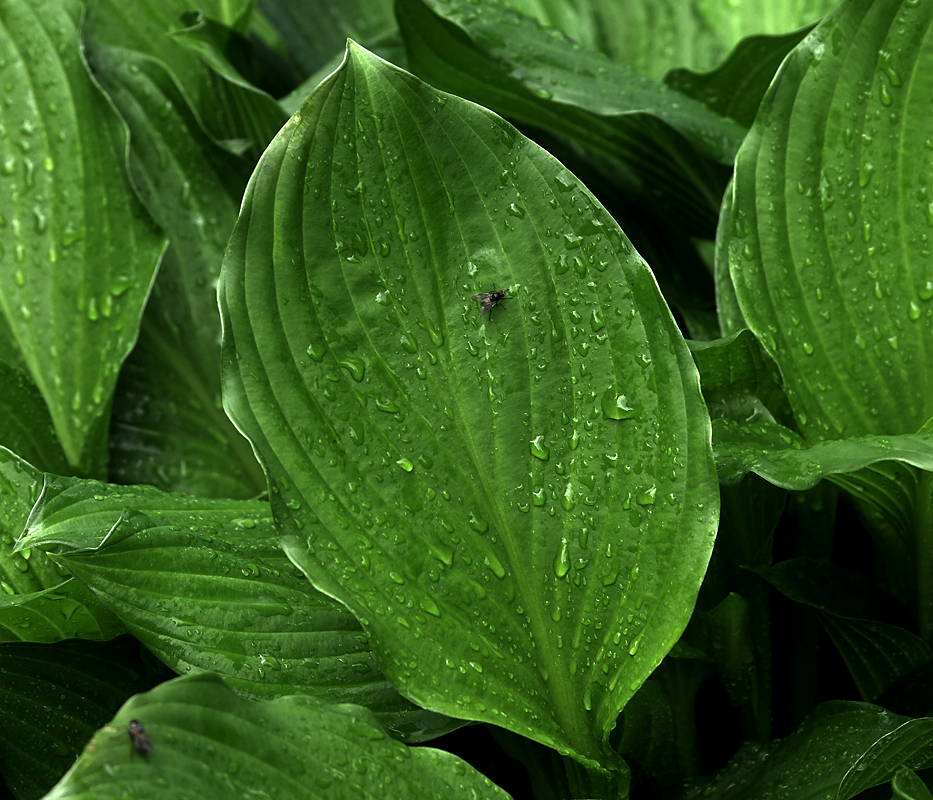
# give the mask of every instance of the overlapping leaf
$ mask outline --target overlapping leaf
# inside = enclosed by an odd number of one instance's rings
[[[787,797],[812,798],[832,797],[838,800],[848,800],[868,788],[890,780],[902,765],[923,769],[931,764],[930,752],[933,736],[930,720],[912,720],[892,714],[884,709],[864,703],[835,701],[821,704],[797,731],[785,739],[766,745],[747,745],[712,779],[699,781],[685,795],[685,799],[711,798],[715,800],[756,800],[779,786]]]
[[[44,796],[74,762],[92,733],[105,723],[132,694],[150,688],[152,681],[141,658],[139,645],[129,636],[116,641],[104,643],[72,641],[53,646],[21,643],[0,644],[0,760],[6,787],[18,798],[38,798]]]
[[[249,436],[271,477],[273,510],[285,531],[287,552],[320,589],[347,605],[370,632],[381,665],[401,691],[422,705],[456,716],[493,722],[544,742],[590,765],[619,768],[604,743],[623,705],[673,644],[689,615],[710,552],[718,505],[706,424],[694,366],[652,277],[610,217],[562,166],[490,112],[440,92],[351,45],[345,64],[318,89],[267,151],[251,181],[225,263],[220,292],[225,336],[225,403],[235,423]],[[471,296],[499,288],[509,296],[484,316]]]
[[[484,105],[513,120],[555,133],[605,158],[614,171],[613,180],[643,202],[677,210],[679,226],[704,236],[712,229],[727,176],[713,161],[730,164],[746,129],[711,110],[708,106],[640,75],[627,65],[614,63],[601,54],[578,47],[558,30],[549,29],[493,0],[442,2],[435,0],[399,0],[396,11],[413,71],[429,83]]]

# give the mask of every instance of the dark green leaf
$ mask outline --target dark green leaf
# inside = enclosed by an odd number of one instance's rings
[[[813,27],[809,26],[790,33],[776,36],[753,36],[741,41],[725,61],[715,69],[704,74],[698,74],[686,69],[679,69],[669,72],[664,79],[665,84],[692,98],[699,100],[724,117],[730,118],[745,127],[751,126],[757,113],[761,101],[783,59],[804,37]]]
[[[744,318],[780,368],[799,427],[808,441],[877,434],[914,433],[933,415],[933,393],[926,388],[933,380],[933,279],[927,267],[928,237],[933,216],[926,194],[925,172],[917,167],[928,159],[930,110],[926,66],[933,55],[933,4],[906,0],[851,0],[824,20],[787,58],[771,86],[754,125],[737,158],[728,247],[730,271]]]
[[[187,0],[135,0],[131,4],[118,0],[88,0],[88,13],[82,32],[89,46],[132,50],[161,62],[179,85],[179,89],[201,122],[215,139],[225,144],[232,152],[241,153],[251,148],[261,151],[269,137],[269,99],[258,95],[254,89],[231,83],[202,61],[196,52],[185,45],[173,33],[185,28],[184,15],[195,9]],[[196,5],[205,16],[218,20],[228,20],[239,13],[243,4],[237,3],[231,14],[224,13],[224,0],[204,0]]]
[[[933,800],[933,795],[922,780],[910,769],[902,768],[897,773],[892,781],[892,800]]]
[[[62,473],[68,471],[67,461],[55,433],[55,428],[41,393],[28,375],[20,370],[0,361],[0,444],[40,469]]]
[[[119,367],[131,348],[164,243],[135,195],[126,174],[126,135],[121,121],[88,73],[79,48],[77,28],[82,9],[79,2],[47,2],[36,4],[12,3],[0,10],[0,43],[7,91],[0,122],[7,133],[0,156],[3,190],[0,194],[0,219],[5,220],[0,237],[0,281],[16,290],[0,292],[0,305],[23,361],[44,397],[71,470],[100,474],[106,462],[106,436],[111,401]]]
[[[772,567],[758,567],[753,570],[791,599],[817,609],[820,621],[848,667],[864,699],[874,701],[897,680],[919,666],[933,660],[931,648],[907,629],[909,622],[906,612],[893,599],[867,580],[847,573],[830,563],[807,559],[790,559]]]
[[[215,290],[224,251],[248,176],[248,164],[218,148],[204,132],[163,64],[136,52],[89,45],[89,60],[98,78],[128,124],[131,134],[131,160],[135,181],[148,208],[170,237],[170,244],[145,311],[139,339],[119,378],[111,428],[111,478],[121,483],[148,483],[167,490],[211,496],[243,498],[255,496],[265,488],[265,480],[249,446],[222,412],[219,381],[220,323]]]
[[[308,697],[294,696],[262,703],[240,699],[217,676],[203,674],[179,678],[133,699],[92,739],[81,758],[49,795],[46,800],[123,798],[128,794],[152,800],[240,795],[256,796],[257,791],[280,800],[319,798],[330,800],[395,797],[417,800],[509,797],[458,757],[430,748],[410,748],[389,738],[369,711],[356,705],[327,705]],[[143,728],[152,747],[145,757],[136,753],[127,729],[134,718]]]
[[[319,589],[345,603],[371,633],[380,664],[397,687],[418,703],[454,716],[500,724],[595,766],[622,768],[604,742],[622,707],[675,641],[689,615],[712,545],[719,499],[709,457],[708,420],[691,358],[650,273],[609,216],[562,166],[489,111],[445,95],[351,45],[345,65],[318,89],[266,152],[252,180],[227,254],[220,289],[225,338],[225,403],[237,426],[248,435],[270,475],[274,514],[284,529],[286,550]],[[510,296],[484,316],[471,296],[498,288]]]
[[[412,70],[432,85],[478,102],[514,120],[560,134],[610,160],[619,174],[616,178],[651,203],[668,202],[680,212],[680,224],[703,234],[712,229],[727,176],[707,159],[729,165],[746,132],[740,125],[713,112],[705,105],[646,78],[625,65],[611,62],[604,55],[579,48],[558,31],[545,29],[534,20],[507,9],[494,0],[446,2],[437,0],[398,0],[397,13]]]
[[[750,423],[761,419],[772,423],[776,418],[786,424],[792,419],[776,368],[762,351],[758,342],[748,330],[742,330],[729,337],[706,342],[687,341],[699,369],[703,394],[712,418],[724,417],[732,420]]]
[[[197,53],[215,75],[209,75],[215,108],[225,107],[230,117],[245,134],[251,156],[258,158],[268,143],[285,122],[287,115],[273,98],[250,83],[249,42],[234,31],[196,12],[190,12],[184,16],[185,28],[174,34],[182,44]]]
[[[12,643],[0,644],[0,770],[8,786],[19,800],[38,800],[62,777],[96,729],[105,723],[133,693],[149,688],[153,684],[139,653],[140,647],[130,637],[108,643],[62,642],[55,645]]]
[[[766,745],[746,744],[722,771],[711,779],[697,782],[685,796],[685,800],[755,800],[773,794],[775,787],[781,787],[782,796],[799,800],[847,800],[865,789],[890,779],[901,765],[920,766],[927,760],[923,751],[933,740],[930,720],[908,720],[866,703],[834,701],[820,705],[797,731],[785,739]]]
[[[907,720],[894,717],[903,723],[889,734],[878,739],[849,769],[836,794],[837,800],[846,800],[873,786],[889,781],[903,766],[912,769],[923,769],[933,766],[933,718]]]
[[[348,37],[369,47],[376,41],[396,29],[392,0],[342,0],[338,3],[327,0],[259,0],[258,9],[288,46],[288,51],[306,74],[317,72],[336,55],[343,53]]]

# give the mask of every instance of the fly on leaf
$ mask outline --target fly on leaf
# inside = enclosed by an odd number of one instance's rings
[[[494,290],[496,291],[478,293],[472,297],[472,301],[477,301],[481,303],[481,315],[487,314],[502,301],[506,299],[514,299],[506,295],[505,290]]]
[[[151,740],[140,722],[134,719],[130,721],[127,731],[131,739],[134,749],[147,760],[148,754],[153,748]]]

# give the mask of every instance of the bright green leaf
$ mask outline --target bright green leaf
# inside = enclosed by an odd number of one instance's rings
[[[772,84],[753,127],[737,158],[733,205],[728,225],[730,272],[745,320],[780,368],[799,427],[809,441],[865,435],[914,433],[933,415],[933,312],[933,274],[929,265],[927,239],[933,223],[933,206],[927,198],[930,106],[927,87],[933,64],[933,4],[907,0],[852,0],[825,19],[788,57]]]
[[[106,461],[106,438],[110,405],[119,367],[130,350],[164,244],[126,177],[126,133],[120,120],[89,74],[80,53],[77,31],[82,9],[79,2],[41,2],[37,4],[12,3],[0,10],[0,56],[8,89],[0,120],[7,135],[0,139],[0,220],[0,282],[16,289],[0,293],[0,305],[22,358],[48,406],[59,439],[72,471],[100,473]]]
[[[179,678],[133,698],[90,742],[81,758],[49,795],[46,800],[123,798],[128,794],[153,800],[238,795],[255,796],[258,791],[277,800],[320,798],[327,800],[396,797],[414,800],[509,797],[457,756],[430,748],[410,748],[389,738],[367,709],[351,705],[325,705],[311,698],[296,696],[260,703],[240,699],[216,676],[204,674]],[[152,748],[145,756],[136,753],[127,729],[133,718],[141,724]]]
[[[284,529],[287,552],[318,588],[347,605],[370,633],[381,665],[399,690],[420,704],[453,716],[489,721],[543,742],[592,766],[621,768],[604,743],[623,706],[676,640],[689,614],[711,550],[719,499],[709,456],[708,421],[692,360],[650,273],[608,214],[561,165],[489,111],[433,89],[352,45],[344,66],[319,88],[266,152],[250,184],[224,266],[220,290],[225,339],[225,404],[238,427],[249,437],[271,477],[273,512]],[[484,316],[472,295],[497,289],[508,296]]]
[[[27,595],[58,587],[68,575],[53,564],[42,551],[29,551],[15,552],[14,548],[43,485],[44,474],[14,454],[0,447],[0,592],[0,596]]]

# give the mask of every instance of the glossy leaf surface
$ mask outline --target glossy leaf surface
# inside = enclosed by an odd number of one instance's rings
[[[490,721],[552,746],[588,764],[620,768],[604,743],[623,705],[679,636],[710,554],[718,503],[695,367],[649,272],[610,217],[561,165],[487,110],[441,93],[351,45],[345,65],[317,90],[267,151],[251,182],[224,266],[220,291],[225,337],[225,403],[232,418],[251,440],[273,481],[273,511],[284,530],[286,551],[320,589],[348,606],[372,636],[378,659],[395,686],[418,703],[453,716]],[[507,296],[484,315],[473,296],[499,288]]]

